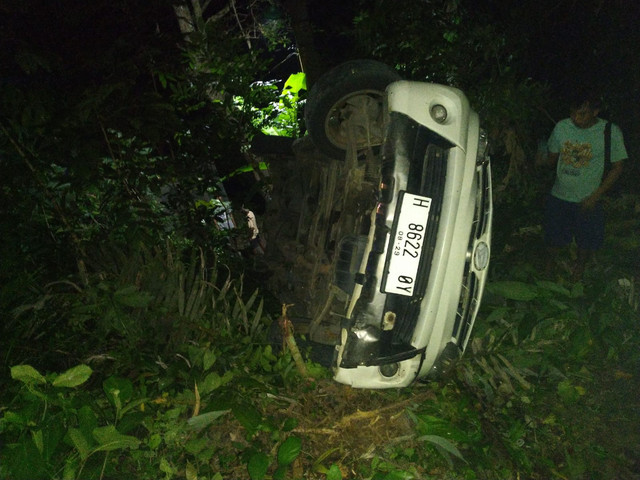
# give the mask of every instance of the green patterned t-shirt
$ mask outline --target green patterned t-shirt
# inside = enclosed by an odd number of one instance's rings
[[[598,119],[594,125],[588,128],[580,128],[574,125],[571,119],[564,119],[556,124],[548,143],[550,153],[559,153],[556,180],[551,193],[556,197],[569,202],[580,202],[592,194],[601,185],[604,169],[604,131],[606,124],[606,120]],[[621,131],[616,125],[612,125],[611,134],[611,162],[615,163],[628,157],[626,152]]]

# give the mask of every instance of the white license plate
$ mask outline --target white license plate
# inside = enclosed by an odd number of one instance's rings
[[[410,194],[405,192],[401,200],[401,206],[396,228],[390,241],[389,247],[391,251],[388,260],[386,280],[382,292],[408,296],[413,296],[424,243],[431,204],[431,198]]]

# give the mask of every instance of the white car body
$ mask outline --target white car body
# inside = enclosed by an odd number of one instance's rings
[[[394,388],[407,386],[417,379],[437,373],[446,359],[461,354],[466,347],[478,310],[487,276],[490,250],[492,213],[490,164],[486,154],[486,140],[480,130],[478,117],[462,92],[454,88],[428,83],[397,81],[387,87],[385,111],[387,127],[382,151],[383,163],[382,188],[387,188],[376,208],[376,221],[371,221],[363,253],[359,268],[344,317],[334,368],[335,381],[361,388]],[[391,249],[401,253],[403,242],[407,243],[406,233],[399,234],[400,198],[405,193],[408,200],[431,205],[428,218],[410,224],[415,230],[412,236],[426,241],[417,250],[404,249],[409,257],[420,251],[420,270],[414,275],[415,262],[398,263],[396,269],[408,268],[410,275],[392,274],[415,285],[400,294],[385,292],[385,284],[390,290],[402,288],[398,279],[389,279],[391,262],[402,261],[392,257]],[[361,300],[363,288],[373,292],[372,281],[376,291],[365,300]],[[421,142],[418,137],[427,139],[425,152],[415,145]],[[446,119],[437,120],[446,109]]]

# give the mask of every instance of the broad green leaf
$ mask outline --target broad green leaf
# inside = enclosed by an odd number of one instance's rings
[[[187,462],[187,463],[185,471],[185,475],[187,480],[197,480],[198,476],[197,475],[198,471],[196,467],[188,461]]]
[[[95,413],[90,406],[84,405],[77,411],[78,426],[85,438],[91,439],[93,430],[98,427],[97,417]]]
[[[199,363],[203,357],[204,353],[204,350],[200,347],[198,347],[194,345],[189,345],[188,348],[188,357],[190,364],[190,366]]]
[[[3,423],[8,424],[10,423],[19,425],[24,427],[27,423],[27,420],[22,416],[14,412],[10,411],[5,411],[2,420]]]
[[[278,450],[278,464],[283,466],[289,465],[297,458],[300,453],[302,445],[302,442],[300,438],[294,436],[290,436],[281,444]]]
[[[232,409],[234,416],[247,431],[252,435],[257,431],[262,421],[262,416],[252,405],[244,404],[235,404]]]
[[[573,385],[570,380],[566,379],[559,383],[558,388],[558,393],[566,403],[574,403],[581,396],[586,395],[586,390],[584,387],[577,385]]]
[[[408,411],[410,417],[413,417],[418,424],[419,432],[434,435],[445,436],[448,438],[460,443],[468,443],[470,439],[467,431],[461,429],[454,426],[450,421],[438,416],[429,415],[425,413],[414,414]]]
[[[66,459],[63,473],[62,480],[76,480],[77,476],[78,465],[78,461],[79,461],[77,456],[70,456]]]
[[[342,480],[342,473],[340,469],[336,464],[332,464],[326,474],[326,479],[329,480]]]
[[[149,438],[147,442],[148,447],[152,450],[156,450],[160,445],[162,442],[162,436],[157,433],[153,433]]]
[[[53,382],[53,387],[76,387],[86,382],[92,374],[92,370],[88,365],[81,364],[70,369],[59,375]]]
[[[522,301],[529,301],[535,299],[538,295],[536,287],[532,285],[516,281],[499,281],[497,282],[492,282],[487,285],[487,289],[492,293],[508,299]]]
[[[168,420],[173,420],[178,418],[183,412],[183,408],[178,407],[171,409],[167,410],[164,414],[164,418]]]
[[[307,90],[306,77],[305,73],[296,73],[290,75],[286,82],[283,88],[283,92],[288,91],[293,94],[298,94],[300,90]]]
[[[204,354],[203,361],[203,369],[206,371],[210,369],[213,365],[217,359],[216,355],[213,351],[208,349]]]
[[[541,288],[548,291],[559,294],[566,297],[571,297],[571,292],[567,288],[561,285],[554,282],[548,281],[541,281],[536,281],[536,285]]]
[[[553,306],[559,310],[561,311],[565,311],[569,309],[570,307],[565,303],[552,298],[548,298],[550,299],[547,299],[548,304]]]
[[[70,428],[68,432],[69,439],[70,439],[73,445],[78,452],[82,460],[86,460],[92,452],[93,442],[86,438],[82,431],[78,429],[74,428]]]
[[[222,380],[220,376],[215,372],[211,372],[206,376],[204,380],[199,386],[199,390],[201,395],[205,395],[220,387],[222,384]]]
[[[176,468],[164,457],[162,457],[160,461],[159,467],[160,471],[161,471],[166,474],[165,478],[169,479],[173,477],[177,472],[177,468]]]
[[[558,384],[557,390],[558,394],[562,400],[566,404],[571,404],[575,403],[578,399],[580,395],[579,391],[573,385],[570,380],[566,379]]]
[[[218,418],[229,412],[229,410],[222,410],[220,411],[215,411],[209,412],[190,418],[187,422],[189,426],[197,430],[199,430],[208,426],[212,423]]]
[[[282,429],[283,431],[287,432],[292,430],[298,426],[298,422],[297,418],[293,417],[287,417],[283,424]]]
[[[227,370],[223,375],[221,378],[221,381],[222,385],[225,385],[231,381],[234,377],[234,371],[232,370]]]
[[[141,404],[145,403],[148,399],[144,398],[139,398],[133,401],[128,402],[133,396],[133,385],[131,381],[125,378],[112,376],[103,382],[103,389],[109,401],[116,411],[116,417],[118,421],[123,418],[125,414]]]
[[[204,449],[206,448],[210,441],[207,437],[203,436],[191,439],[184,444],[184,450],[192,455],[196,455]]]
[[[137,449],[141,441],[136,438],[136,437],[120,434],[112,424],[108,426],[95,428],[93,434],[94,439],[98,442],[99,446],[96,450],[99,451],[109,451],[128,448]]]
[[[22,382],[29,385],[36,384],[42,384],[46,383],[45,377],[39,373],[36,369],[29,365],[19,365],[11,367],[11,378]]]
[[[448,440],[443,437],[436,435],[423,435],[416,440],[424,441],[428,442],[436,446],[443,451],[449,454],[453,455],[461,460],[466,462],[462,455],[456,446]]]
[[[41,455],[43,454],[44,450],[43,434],[42,430],[35,430],[37,431],[32,430],[31,432],[32,438],[33,441]]]
[[[505,307],[498,307],[491,311],[487,317],[486,318],[484,323],[489,324],[497,322],[501,320],[508,314],[509,310],[509,308]]]
[[[416,477],[413,473],[402,470],[395,469],[388,472],[383,478],[383,480],[412,480]]]
[[[47,413],[46,423],[42,425],[42,457],[44,461],[50,463],[55,460],[56,456],[59,451],[58,447],[65,437],[68,427],[65,423],[65,419],[69,417],[61,412],[54,413],[56,409],[54,407],[51,411]]]
[[[252,480],[262,480],[265,476],[267,472],[269,465],[269,457],[265,454],[261,452],[258,452],[253,454],[249,460],[247,467],[249,475]]]
[[[103,389],[110,403],[115,407],[117,402],[115,397],[117,396],[121,405],[127,403],[133,395],[133,385],[130,380],[122,377],[111,376],[103,382]]]

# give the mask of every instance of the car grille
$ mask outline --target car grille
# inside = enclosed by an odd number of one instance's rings
[[[460,298],[452,336],[456,339],[456,344],[461,351],[465,348],[471,330],[473,319],[473,314],[477,308],[480,294],[478,278],[472,269],[470,263],[474,260],[470,258],[465,266],[465,274],[463,278]],[[474,216],[474,224],[469,246],[469,252],[473,247],[473,239],[478,239],[484,235],[489,225],[491,198],[491,185],[490,172],[487,165],[483,165],[476,176],[476,193],[478,197],[476,201],[476,210]]]
[[[388,155],[392,155],[396,162],[408,162],[408,171],[406,192],[426,196],[432,199],[430,217],[425,238],[425,243],[417,277],[417,282],[413,297],[388,294],[385,303],[385,311],[396,311],[396,322],[392,332],[391,344],[410,346],[420,312],[420,305],[428,284],[431,266],[435,249],[446,178],[448,155],[451,144],[424,127],[405,117],[398,125],[398,131],[403,132],[403,136],[390,143],[394,146],[394,152],[384,152]]]
[[[466,340],[471,331],[471,326],[472,314],[475,310],[478,300],[478,279],[475,273],[466,265],[465,276],[463,279],[462,288],[455,324],[452,337],[456,339],[456,344],[461,351],[466,344]]]

